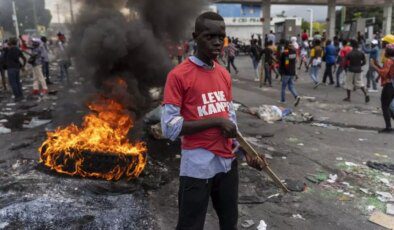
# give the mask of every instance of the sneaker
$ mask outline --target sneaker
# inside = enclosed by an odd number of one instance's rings
[[[344,98],[343,101],[348,102],[352,101],[349,99],[351,98]]]
[[[379,91],[376,89],[369,89],[368,92],[374,93]]]
[[[391,128],[384,128],[386,129],[379,130],[378,133],[389,133],[393,132],[393,129]]]
[[[255,78],[254,80],[255,82],[259,82],[261,80],[259,78]]]
[[[44,95],[48,94],[48,90],[47,89],[43,89],[42,91],[41,89],[41,94]]]
[[[35,95],[39,95],[40,91],[39,93],[39,90],[33,90],[32,94]]]
[[[315,83],[314,88],[315,89],[322,84],[318,82],[319,83]]]
[[[369,103],[370,99],[369,95],[366,95],[365,98],[365,103]]]
[[[297,107],[301,99],[301,97],[299,96],[297,96],[294,103],[294,106]]]

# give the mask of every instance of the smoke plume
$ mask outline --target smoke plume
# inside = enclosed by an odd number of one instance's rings
[[[172,66],[166,46],[170,42],[176,42],[184,38],[186,31],[191,31],[192,22],[204,7],[204,0],[132,0],[128,1],[122,0],[81,0],[82,8],[71,30],[70,50],[76,61],[76,67],[81,76],[92,79],[95,85],[100,91],[104,91],[125,105],[137,118],[144,114],[151,104],[149,90],[153,87],[160,87],[164,85],[166,76]],[[112,87],[118,77],[123,78],[129,86],[126,92]],[[129,10],[129,15],[124,14],[125,9]]]

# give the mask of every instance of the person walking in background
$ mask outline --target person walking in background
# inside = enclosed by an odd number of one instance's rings
[[[61,33],[59,33],[58,36],[58,40],[57,45],[55,51],[56,51],[56,55],[58,59],[60,71],[60,75],[59,78],[60,82],[63,82],[65,78],[66,79],[68,84],[70,84],[68,69],[71,65],[71,61],[67,53],[66,46],[66,37]]]
[[[341,82],[343,82],[341,79],[341,73],[343,72],[347,73],[347,69],[349,64],[345,59],[345,58],[352,50],[352,48],[347,40],[343,40],[342,42],[342,46],[343,46],[340,50],[338,57],[338,60],[339,66],[336,72],[336,86],[338,89],[341,85]]]
[[[326,68],[324,73],[322,82],[325,84],[328,76],[329,80],[329,84],[334,86],[333,71],[332,69],[335,64],[335,62],[337,58],[337,52],[336,47],[332,44],[331,40],[327,40],[326,45],[325,52],[325,56]]]
[[[183,59],[184,51],[183,42],[179,42],[177,45],[177,59],[179,65],[181,63]]]
[[[304,30],[301,36],[302,41],[308,41],[309,37],[307,31],[308,30]]]
[[[351,102],[351,91],[356,90],[354,89],[360,88],[364,94],[365,98],[365,102],[367,103],[371,100],[366,89],[364,85],[364,83],[361,77],[362,69],[362,65],[363,67],[366,63],[365,55],[360,51],[358,49],[358,43],[355,39],[351,41],[352,51],[345,57],[345,61],[349,63],[348,70],[348,74],[346,75],[345,88],[347,92],[347,96],[343,101]]]
[[[250,53],[252,60],[254,70],[255,74],[255,81],[259,81],[259,65],[261,57],[262,51],[261,47],[258,46],[257,41],[256,39],[252,39],[251,42],[251,53]]]
[[[22,87],[20,79],[20,71],[26,64],[26,59],[22,53],[22,52],[18,47],[18,42],[17,38],[10,38],[8,41],[8,48],[6,53],[5,54],[5,63],[7,67],[8,80],[13,92],[15,101],[21,101],[23,98],[23,94]],[[22,58],[23,64],[20,63],[20,58],[21,60]]]
[[[269,34],[267,36],[267,42],[272,41],[273,44],[276,44],[276,37],[272,30],[271,30]]]
[[[7,85],[5,73],[6,68],[5,57],[6,48],[4,47],[2,42],[0,42],[0,73],[3,89],[5,93],[7,90]]]
[[[383,67],[380,67],[377,62],[372,59],[370,60],[371,64],[371,67],[377,71],[380,77],[381,84],[383,88],[381,96],[381,103],[385,124],[385,128],[379,131],[379,133],[389,133],[393,132],[391,124],[391,119],[394,119],[394,111],[390,111],[390,106],[394,101],[394,86],[393,88],[394,80],[394,44],[390,44],[386,46],[385,54],[386,58]]]
[[[269,48],[273,44],[272,41],[268,41],[266,44],[264,51],[264,68],[265,74],[264,83],[266,86],[267,82],[271,88],[272,85],[272,83],[271,68],[274,63],[274,55],[273,50]]]
[[[368,49],[365,45],[365,43],[362,44],[362,49],[364,53],[369,54],[369,67],[366,75],[367,81],[367,88],[369,91],[370,92],[377,92],[377,84],[375,80],[375,70],[372,66],[371,64],[372,62],[377,63],[379,63],[378,58],[379,60],[379,52],[378,41],[376,40],[372,40],[371,43],[371,48]],[[372,84],[372,89],[370,89],[370,88]]]
[[[227,69],[231,74],[231,66],[233,67],[236,73],[237,74],[238,74],[238,70],[234,63],[237,50],[237,49],[231,39],[228,39],[229,44],[228,45],[225,50],[227,58]]]
[[[300,103],[300,98],[297,93],[295,88],[294,81],[296,74],[296,64],[297,58],[296,51],[290,42],[286,41],[284,53],[283,51],[282,53],[279,60],[279,69],[282,76],[281,98],[281,102],[284,103],[285,101],[285,93],[287,85],[289,89],[289,90],[292,94],[296,100],[295,101],[294,105],[296,106]]]
[[[310,54],[310,59],[309,63],[310,69],[310,75],[312,80],[314,84],[314,88],[317,88],[320,84],[319,80],[318,80],[320,68],[321,68],[322,58],[324,53],[323,50],[320,45],[320,40],[316,39],[315,41],[314,39],[314,47],[311,49]]]
[[[280,74],[278,70],[278,61],[277,61],[279,57],[278,50],[278,49],[274,43],[270,42],[268,44],[268,48],[272,50],[272,56],[273,62],[271,66],[271,72],[273,71],[276,74],[275,79],[278,79],[280,75]],[[271,78],[272,78],[272,74],[271,73]]]
[[[300,64],[298,70],[301,70],[302,65],[303,65],[304,63],[305,67],[307,73],[309,69],[308,66],[308,58],[309,48],[309,44],[307,40],[303,40],[301,44],[300,57]]]
[[[42,72],[46,80],[47,85],[48,84],[52,84],[51,80],[50,82],[49,71],[49,50],[47,42],[48,42],[46,37],[44,36],[41,37],[42,49]]]
[[[30,57],[28,62],[32,65],[33,69],[33,94],[36,95],[40,94],[40,90],[39,89],[41,84],[41,93],[44,95],[48,93],[48,89],[42,70],[42,62],[43,58],[44,48],[40,43],[39,39],[34,38],[32,42],[33,48],[32,46],[31,53],[31,57]]]

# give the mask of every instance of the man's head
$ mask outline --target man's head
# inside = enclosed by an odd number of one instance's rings
[[[195,26],[195,30],[193,34],[193,38],[194,38],[197,44],[197,55],[206,59],[205,61],[211,61],[217,58],[217,57],[221,52],[224,42],[224,38],[226,37],[224,20],[219,14],[212,12],[207,12],[202,14],[196,19]]]
[[[17,38],[13,37],[8,40],[8,45],[11,46],[17,46],[18,41]]]
[[[386,46],[385,55],[387,58],[391,58],[394,57],[394,44],[389,44]]]
[[[352,39],[350,42],[353,49],[357,49],[358,47],[358,42],[356,40]]]
[[[326,46],[331,45],[332,42],[329,38],[326,42]]]

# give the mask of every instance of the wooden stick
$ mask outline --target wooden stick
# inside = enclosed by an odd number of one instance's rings
[[[257,157],[261,159],[265,164],[265,168],[264,166],[263,169],[269,176],[279,188],[281,188],[285,193],[290,192],[287,187],[283,184],[279,178],[272,170],[269,166],[265,158],[261,158],[260,156],[251,145],[247,142],[239,131],[237,132],[237,136],[236,138],[240,145],[249,156],[253,157]]]

